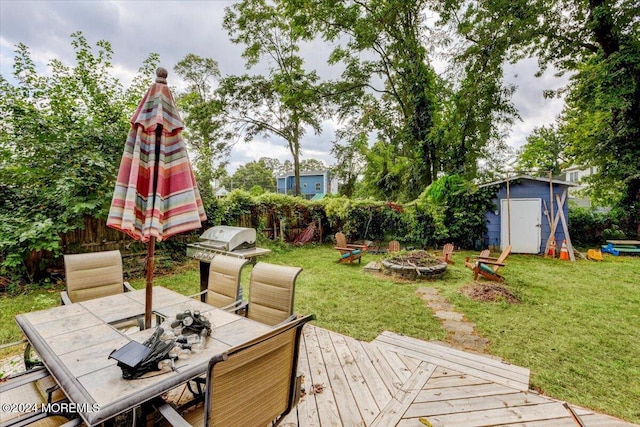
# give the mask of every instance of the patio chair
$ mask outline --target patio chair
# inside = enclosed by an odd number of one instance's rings
[[[216,307],[224,309],[232,308],[235,305],[242,299],[241,284],[241,273],[243,266],[249,262],[249,259],[230,256],[220,254],[215,256],[211,262],[210,266],[207,289],[199,293],[191,296],[193,297],[205,294],[205,302]]]
[[[297,404],[300,395],[301,379],[297,374],[297,366],[301,331],[304,324],[315,318],[312,314],[284,324],[247,343],[215,356],[210,360],[206,380],[204,407],[198,406],[181,414],[159,397],[153,402],[159,414],[172,426],[256,426],[277,425]]]
[[[34,369],[13,374],[0,382],[0,401],[5,405],[15,404],[17,409],[23,408],[25,411],[9,411],[4,408],[0,413],[0,426],[4,427],[15,426],[29,426],[34,427],[79,425],[81,420],[77,419],[70,421],[72,417],[68,414],[48,413],[39,409],[44,404],[62,402],[66,397],[53,378],[44,367]]]
[[[362,254],[367,251],[367,246],[365,245],[348,244],[346,240],[346,236],[341,232],[335,233],[336,245],[338,245],[333,248],[340,252],[340,256],[339,263],[344,263],[349,262],[351,265],[356,259],[360,264]]]
[[[245,316],[253,320],[272,326],[288,321],[295,316],[293,312],[295,289],[295,285],[298,275],[302,272],[302,268],[298,267],[278,265],[262,262],[258,262],[253,268],[250,279],[249,290],[249,301],[238,305],[235,309],[236,312],[244,311]]]
[[[64,255],[66,290],[61,292],[61,298],[64,305],[80,302],[102,297],[114,295],[127,291],[135,290],[129,283],[123,280],[122,256],[119,250]],[[119,328],[124,328],[137,326],[144,330],[143,319],[136,319],[115,324]]]
[[[439,257],[436,253],[436,259],[444,261],[448,264],[454,264],[454,260],[453,262],[452,257],[454,247],[453,243],[448,243],[443,246],[442,253]]]
[[[500,282],[504,281],[504,278],[497,271],[506,264],[504,262],[511,251],[511,246],[507,246],[498,258],[490,257],[487,255],[477,257],[475,262],[471,263],[468,258],[464,265],[468,267],[474,272],[474,280],[478,280],[479,275],[489,280]]]
[[[128,282],[124,282],[123,277],[122,257],[119,250],[111,251],[64,255],[66,291],[61,292],[62,301],[66,305],[74,303],[134,290]]]

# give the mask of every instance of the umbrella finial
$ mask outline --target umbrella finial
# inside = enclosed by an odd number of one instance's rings
[[[156,79],[156,83],[168,84],[166,78],[168,74],[167,70],[166,69],[162,67],[158,67],[156,70],[156,75],[157,75]]]

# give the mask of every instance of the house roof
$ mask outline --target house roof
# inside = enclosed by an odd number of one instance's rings
[[[300,176],[308,176],[321,175],[325,175],[329,172],[328,168],[327,170],[311,171],[300,171]],[[285,174],[277,176],[277,178],[284,178],[296,175],[293,173],[295,172],[290,172]]]
[[[539,181],[548,184],[550,181],[548,178],[536,177],[525,175],[517,175],[508,179],[511,182],[517,180],[523,179],[533,181]],[[501,184],[507,182],[507,179],[502,179],[502,180],[495,181],[479,185],[479,188],[487,187]],[[554,179],[550,180],[555,185],[577,186],[577,184],[570,182]]]

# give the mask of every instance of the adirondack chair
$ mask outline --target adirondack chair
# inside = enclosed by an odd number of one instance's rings
[[[475,260],[479,258],[488,258],[490,255],[490,250],[488,249],[483,249],[479,254],[479,255],[472,257],[466,257],[465,260],[465,267],[470,268],[468,269],[473,269],[475,265]]]
[[[345,236],[341,231],[335,234],[337,246],[333,247],[340,252],[340,256],[339,263],[344,263],[349,262],[351,265],[356,259],[360,264],[362,254],[367,251],[367,246],[365,245],[348,244]]]
[[[440,256],[439,257],[436,253],[436,259],[444,261],[448,264],[454,264],[454,260],[453,262],[452,257],[454,246],[452,243],[448,243],[446,244],[445,244],[442,250],[442,255]]]
[[[478,256],[475,262],[471,263],[468,259],[464,266],[471,268],[474,273],[474,280],[478,280],[479,275],[489,280],[500,282],[504,281],[504,279],[497,271],[506,264],[504,262],[511,251],[511,246],[507,246],[498,258],[486,256]]]
[[[397,240],[393,240],[389,242],[388,254],[389,253],[399,252],[400,250],[400,244]]]

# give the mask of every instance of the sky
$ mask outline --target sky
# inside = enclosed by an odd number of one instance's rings
[[[15,47],[19,42],[28,46],[40,72],[48,72],[46,65],[54,57],[71,66],[75,63],[70,34],[80,30],[91,46],[100,40],[107,40],[111,45],[114,53],[112,74],[126,87],[150,53],[159,53],[161,65],[169,71],[168,84],[181,88],[181,83],[172,68],[189,53],[216,60],[223,75],[245,74],[246,70],[241,55],[243,47],[232,43],[222,25],[224,9],[235,2],[230,0],[205,0],[160,1],[134,0],[123,1],[91,0],[59,1],[49,0],[0,0],[0,73],[7,79],[11,74]],[[512,128],[506,142],[515,148],[522,146],[534,127],[552,124],[562,108],[563,101],[544,99],[543,90],[560,88],[567,81],[556,77],[550,72],[536,79],[537,64],[533,58],[505,67],[505,79],[518,86],[512,99],[522,118]],[[258,138],[249,143],[239,142],[233,148],[228,169],[231,174],[238,166],[263,157],[277,158],[282,162],[292,159],[285,142],[274,138]],[[308,131],[301,142],[302,159],[319,159],[329,166],[335,163],[330,151],[338,124],[333,121],[325,121],[320,136]],[[328,67],[324,61],[332,47],[326,43],[315,42],[302,48],[308,69],[316,69],[321,76],[332,78],[337,77],[337,71]]]

